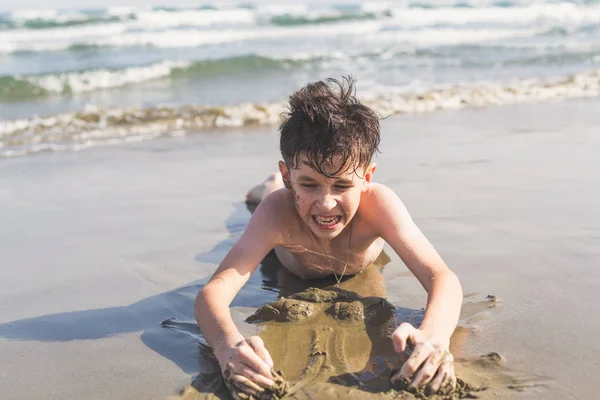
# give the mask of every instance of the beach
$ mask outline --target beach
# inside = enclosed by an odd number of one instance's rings
[[[0,160],[0,352],[4,361],[0,373],[0,392],[3,399],[41,398],[162,399],[176,395],[201,371],[198,362],[198,334],[161,328],[161,321],[172,318],[193,323],[193,299],[251,217],[243,201],[246,191],[273,171],[279,158],[276,125],[239,129],[219,128],[185,136],[70,152],[52,152]],[[405,203],[416,222],[460,279],[467,298],[496,295],[498,304],[461,321],[467,335],[456,356],[465,357],[497,352],[503,356],[507,367],[531,386],[514,394],[515,398],[595,399],[599,348],[596,339],[600,324],[600,314],[597,307],[600,278],[600,214],[597,205],[599,183],[597,152],[600,142],[599,102],[598,98],[394,116],[382,121],[382,141],[375,180],[391,187]],[[382,270],[388,300],[397,307],[418,310],[425,306],[425,292],[392,251],[387,252],[393,260]],[[240,321],[257,307],[277,298],[277,292],[258,269],[231,306]]]
[[[101,4],[96,8],[67,0],[39,9],[21,9],[26,3],[0,6],[0,355],[0,399],[182,399],[194,381],[215,369],[193,315],[194,298],[248,224],[251,214],[244,200],[248,190],[274,172],[280,159],[278,129],[288,96],[311,81],[354,76],[359,100],[381,115],[381,143],[374,180],[390,187],[400,196],[416,222],[460,280],[465,296],[461,318],[451,344],[460,378],[490,388],[481,398],[596,399],[597,394],[600,270],[600,167],[600,0],[411,0],[399,2],[340,0],[285,2],[270,0],[242,2],[212,1],[201,4]],[[391,260],[383,267],[344,281],[356,292],[372,286],[393,305],[393,320],[420,323],[427,293],[391,249],[384,248]],[[243,322],[260,307],[290,293],[297,283],[284,279],[279,264],[267,256],[232,303],[232,317],[245,336],[260,331],[278,343],[280,332]],[[343,386],[331,396],[369,398],[369,392]],[[365,339],[348,347],[368,346],[368,339],[355,329],[341,338]],[[294,362],[295,355],[279,350],[278,359]]]

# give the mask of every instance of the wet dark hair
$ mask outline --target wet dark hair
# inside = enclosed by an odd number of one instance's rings
[[[285,162],[292,168],[297,168],[302,153],[306,154],[309,166],[325,176],[331,177],[352,169],[354,173],[358,168],[368,166],[378,148],[380,137],[379,117],[372,109],[360,103],[355,96],[355,87],[353,78],[349,76],[339,81],[333,78],[308,84],[291,95],[289,99],[289,108],[280,127],[280,151]],[[340,168],[336,171],[331,171],[334,156],[342,158]]]

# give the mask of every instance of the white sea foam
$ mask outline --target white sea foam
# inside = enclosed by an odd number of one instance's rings
[[[67,49],[71,46],[78,44],[86,44],[93,45],[98,41],[123,34],[128,29],[123,23],[110,23],[97,25],[64,27],[50,30],[36,30],[20,29],[8,31],[0,31],[0,52],[7,53],[18,51],[51,51]]]
[[[380,17],[371,21],[359,21],[300,26],[269,26],[269,18],[276,16],[291,16],[317,20],[321,17],[343,15],[343,11],[327,7],[312,8],[304,4],[269,4],[259,5],[254,9],[224,7],[214,10],[182,9],[167,11],[145,7],[112,7],[99,16],[108,20],[86,25],[64,26],[42,29],[27,29],[23,28],[0,31],[0,53],[10,53],[20,51],[52,51],[68,49],[74,46],[123,46],[189,47],[238,41],[297,36],[369,34],[395,37],[388,31],[396,31],[399,39],[408,43],[426,43],[437,44],[481,41],[481,37],[499,38],[537,35],[551,29],[557,28],[572,32],[582,27],[587,27],[600,24],[600,4],[579,5],[569,2],[524,4],[520,7],[498,7],[491,5],[468,8],[446,7],[428,8],[408,7],[409,2],[363,2],[359,9],[365,13],[376,13]],[[34,10],[9,14],[13,22],[40,19],[57,22],[76,21],[99,17],[76,11]],[[391,19],[381,12],[391,10]],[[436,35],[449,37],[435,39]]]
[[[285,61],[291,60],[292,61],[310,61],[321,58],[324,59],[345,59],[349,56],[343,52],[339,51],[313,51],[311,52],[287,52],[273,53],[261,55],[262,57]]]
[[[166,28],[186,26],[197,26],[201,27],[227,23],[230,24],[251,24],[255,22],[255,14],[250,10],[238,9],[232,10],[188,10],[181,12],[172,12],[159,10],[151,11],[147,11],[136,14],[136,21],[129,25],[136,25],[140,28]]]
[[[403,27],[428,26],[446,24],[460,25],[473,24],[487,24],[492,23],[510,26],[542,25],[547,26],[579,25],[600,22],[600,6],[580,6],[567,2],[554,4],[533,4],[527,7],[503,8],[494,7],[484,8],[443,8],[429,9],[415,8],[411,9],[401,8],[393,8],[393,16],[395,21]]]
[[[181,135],[188,132],[211,128],[279,123],[283,109],[283,102],[267,104],[245,104],[221,107],[185,106],[178,108],[161,107],[144,109],[135,107],[112,109],[89,108],[80,112],[65,113],[42,118],[37,117],[26,119],[0,121],[0,157],[8,157],[44,151],[75,150],[93,146],[114,144],[128,141],[147,140],[160,136]],[[557,77],[549,79],[533,79],[504,82],[482,82],[474,84],[451,85],[419,90],[388,91],[377,95],[363,96],[363,102],[383,115],[407,113],[430,112],[442,109],[490,106],[549,100],[559,100],[581,97],[600,96],[600,70],[563,77]]]
[[[54,9],[26,9],[14,11],[9,14],[12,20],[34,20],[38,19],[51,20],[55,18],[59,15],[59,11]]]
[[[371,39],[378,41],[385,41],[395,43],[406,43],[421,46],[469,44],[505,39],[525,37],[530,37],[540,32],[536,29],[466,29],[444,28],[432,28],[430,29],[421,29],[417,33],[409,31],[396,31],[392,30],[379,33]]]
[[[361,4],[361,10],[364,12],[379,13],[385,11],[390,10],[395,7],[398,8],[402,7],[404,5],[404,9],[407,6],[401,2],[394,2],[372,1],[368,1]]]
[[[302,15],[306,14],[309,10],[306,4],[258,4],[256,8],[256,12],[261,15],[287,15],[285,14],[294,15]]]
[[[147,10],[152,10],[152,6],[147,5],[145,6],[114,6],[110,7],[106,10],[106,14],[110,16],[121,16],[134,15],[140,12],[149,11]]]
[[[542,79],[529,79],[504,82],[484,82],[465,84],[444,85],[438,88],[424,89],[417,92],[399,91],[388,91],[388,93],[373,96],[364,101],[384,115],[407,113],[429,112],[444,109],[476,107],[525,103],[535,101],[560,100],[575,98],[600,96],[600,70],[596,70],[565,77],[557,77]]]
[[[182,61],[166,61],[146,66],[132,67],[118,70],[100,69],[82,72],[72,72],[39,76],[33,76],[22,78],[37,87],[41,88],[50,93],[59,93],[70,92],[74,93],[87,92],[102,89],[114,88],[124,86],[129,84],[143,82],[170,75],[173,70],[177,68],[184,68],[190,66],[192,62]]]
[[[115,109],[103,109],[92,107],[81,112],[65,113],[42,118],[38,117],[0,122],[0,157],[8,157],[46,151],[75,150],[94,146],[116,144],[130,141],[147,140],[162,136],[181,136],[185,131],[219,127],[235,127],[256,124],[278,123],[283,108],[281,104],[251,104],[247,103],[223,108],[195,106],[188,106],[177,109],[165,108],[142,109],[134,107]]]
[[[345,35],[358,35],[377,32],[380,28],[379,23],[374,21],[361,21],[359,22],[348,22],[334,26],[326,25],[292,27],[288,28],[276,27],[259,27],[251,29],[226,29],[212,30],[176,29],[157,31],[128,31],[122,23],[108,24],[97,26],[60,28],[43,36],[44,32],[23,30],[8,32],[0,32],[0,52],[29,51],[49,51],[67,49],[75,45],[128,47],[137,46],[151,46],[163,48],[193,47],[202,45],[261,39],[293,37],[319,37]]]
[[[29,51],[49,51],[67,49],[73,46],[101,46],[124,47],[149,46],[160,48],[178,48],[263,39],[273,39],[309,37],[336,37],[344,35],[358,37],[358,41],[379,42],[387,41],[419,45],[434,45],[474,43],[501,39],[532,36],[541,33],[539,29],[468,29],[438,28],[422,29],[417,32],[398,30],[381,30],[381,23],[376,21],[361,21],[332,25],[305,26],[281,28],[275,27],[266,27],[251,29],[225,29],[205,31],[192,29],[181,29],[150,32],[146,31],[126,32],[121,24],[104,25],[100,27],[73,28],[81,34],[69,38],[69,33],[63,32],[62,38],[29,40],[30,32],[23,32],[27,39],[0,41],[0,52]],[[87,36],[78,29],[87,29]]]

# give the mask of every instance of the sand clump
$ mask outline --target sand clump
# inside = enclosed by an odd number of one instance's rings
[[[474,294],[466,294],[459,325],[451,341],[451,351],[455,356],[456,386],[444,389],[431,396],[425,388],[409,389],[406,383],[396,381],[393,386],[389,379],[403,364],[410,355],[410,350],[400,354],[395,351],[391,336],[400,321],[407,321],[418,327],[424,315],[424,310],[412,310],[395,306],[385,299],[385,287],[380,270],[382,266],[372,265],[360,274],[343,281],[340,286],[330,286],[325,282],[320,288],[312,287],[304,282],[280,272],[278,279],[281,298],[262,306],[243,318],[247,323],[239,328],[248,329],[262,338],[274,362],[277,385],[256,395],[250,396],[224,382],[219,366],[209,346],[201,346],[201,373],[179,398],[186,400],[213,399],[306,399],[315,398],[338,399],[424,399],[445,400],[467,398],[505,398],[521,390],[529,390],[532,386],[541,386],[539,377],[527,377],[510,371],[504,364],[504,358],[498,353],[466,358],[460,356],[469,335],[476,331],[478,321],[501,304],[499,297]]]
[[[363,399],[431,398],[437,400],[449,400],[480,397],[487,387],[481,383],[490,381],[471,373],[469,368],[476,365],[480,369],[490,366],[498,367],[504,360],[496,353],[483,357],[466,369],[462,369],[455,388],[447,388],[431,396],[425,388],[408,389],[408,381],[398,381],[393,387],[389,379],[409,356],[396,353],[391,340],[391,334],[397,325],[394,316],[394,306],[382,297],[363,297],[354,292],[335,287],[327,287],[322,289],[311,288],[260,307],[246,321],[259,326],[259,333],[272,357],[277,370],[273,372],[277,382],[274,386],[257,394],[246,394],[244,390],[222,380],[215,385],[220,376],[212,381],[212,389],[206,385],[206,379],[197,378],[192,386],[195,390],[188,388],[181,397],[186,400],[214,398],[224,399],[229,398],[246,400],[327,398],[332,399],[350,398]]]
[[[458,377],[454,388],[450,387],[444,387],[434,394],[428,392],[426,388],[422,387],[418,388],[409,388],[410,381],[406,379],[400,379],[394,384],[393,391],[399,392],[399,394],[408,394],[417,399],[448,400],[454,400],[468,398],[479,398],[478,392],[486,390],[486,387],[478,387],[470,384],[459,378]]]
[[[281,370],[272,370],[271,373],[273,376],[274,384],[270,387],[257,394],[252,394],[246,393],[238,388],[234,385],[230,384],[228,380],[225,380],[224,382],[230,394],[234,400],[277,400],[284,399],[290,392],[289,384]]]

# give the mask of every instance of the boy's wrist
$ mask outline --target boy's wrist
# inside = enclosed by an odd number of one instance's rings
[[[427,338],[432,341],[446,348],[449,348],[450,341],[451,335],[444,332],[442,332],[438,329],[430,328],[420,326],[419,330],[424,333]]]
[[[228,335],[224,335],[222,339],[217,342],[214,351],[219,360],[221,355],[237,345],[240,342],[245,339],[241,334],[232,334]]]

